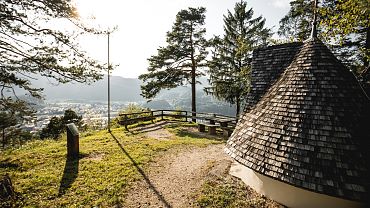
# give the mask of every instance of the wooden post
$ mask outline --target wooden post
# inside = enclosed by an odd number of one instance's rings
[[[151,112],[151,119],[152,123],[154,123],[154,119],[153,121],[154,116],[153,111],[149,111]]]
[[[198,123],[198,131],[201,132],[205,132],[205,125],[200,123]]]
[[[216,135],[216,126],[208,126],[208,130],[210,135]]]
[[[79,154],[79,135],[78,130],[74,123],[71,123],[66,125],[67,135],[67,156],[68,158],[77,159]]]
[[[5,137],[5,128],[2,129],[3,136],[1,137],[3,137],[2,141],[3,145],[3,149],[5,149],[6,142]]]
[[[185,113],[186,113],[185,116],[185,120],[187,121],[188,114],[186,110]]]
[[[161,114],[161,120],[163,120],[163,115],[164,111],[162,109]]]
[[[125,114],[124,117],[124,123],[126,131],[128,131],[127,124],[128,126],[127,122],[128,123],[127,119],[128,120],[127,114]]]

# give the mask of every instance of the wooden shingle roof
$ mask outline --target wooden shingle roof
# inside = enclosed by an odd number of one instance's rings
[[[288,67],[293,60],[298,51],[302,48],[303,43],[299,42],[289,43],[278,45],[257,49],[253,51],[253,56],[252,63],[253,69],[251,72],[251,90],[247,97],[246,110],[248,110],[254,106],[272,85],[280,76],[283,71]]]
[[[369,113],[369,100],[364,94],[353,74],[341,64],[321,41],[315,38],[307,41],[302,45],[297,44],[280,51],[283,62],[288,61],[285,68],[276,75],[276,80],[268,81],[264,80],[260,82],[269,84],[263,95],[249,103],[236,128],[226,145],[226,152],[238,162],[259,173],[294,186],[324,194],[359,201],[365,201],[369,193],[370,174],[369,167],[370,144]],[[259,72],[251,72],[262,77],[267,75],[276,65],[267,63],[271,62],[270,52],[277,48],[286,48],[275,46],[254,52],[252,71],[258,68]],[[252,91],[261,86],[255,82],[251,93],[260,94]],[[267,66],[272,69],[263,71]]]

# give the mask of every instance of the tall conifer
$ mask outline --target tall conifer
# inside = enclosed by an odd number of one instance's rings
[[[253,18],[253,8],[247,9],[247,3],[243,1],[236,3],[233,13],[232,11],[228,11],[227,15],[224,15],[224,36],[221,38],[216,36],[211,42],[213,47],[211,60],[208,62],[211,86],[204,90],[209,94],[211,94],[220,99],[236,105],[236,113],[239,114],[241,105],[245,96],[249,89],[250,81],[249,74],[251,62],[252,51],[256,48],[267,44],[268,40],[271,35],[271,31],[265,27],[265,19],[260,16],[256,18]]]
[[[141,87],[143,97],[150,99],[154,97],[163,89],[169,89],[184,85],[187,83],[191,83],[192,105],[192,111],[196,112],[196,78],[202,74],[199,70],[199,68],[205,66],[205,60],[208,53],[206,52],[207,40],[204,38],[206,30],[204,26],[206,8],[189,8],[186,10],[182,10],[177,14],[176,19],[171,31],[167,32],[167,46],[158,48],[158,54],[154,55],[149,58],[149,64],[148,73],[140,75],[139,78],[145,82]]]

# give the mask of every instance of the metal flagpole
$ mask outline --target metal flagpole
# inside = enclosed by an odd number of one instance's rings
[[[110,126],[110,53],[109,55],[110,51],[110,41],[109,43],[110,39],[110,32],[107,33],[108,37],[108,129],[109,133],[111,131]]]

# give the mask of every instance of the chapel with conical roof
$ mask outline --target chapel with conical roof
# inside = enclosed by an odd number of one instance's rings
[[[312,36],[303,43],[292,43],[272,46],[255,50],[253,54],[252,69],[252,85],[245,110],[239,120],[235,130],[228,141],[225,150],[236,162],[231,169],[231,173],[240,178],[258,192],[267,196],[289,207],[363,207],[368,205],[370,192],[370,119],[370,101],[354,76],[332,53],[316,35],[316,24],[314,20]]]

